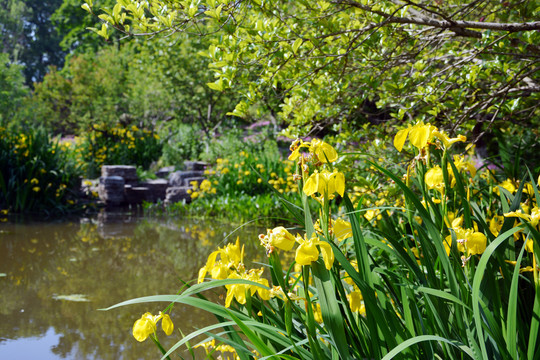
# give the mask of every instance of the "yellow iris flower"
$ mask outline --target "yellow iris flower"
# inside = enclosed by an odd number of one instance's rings
[[[430,189],[435,189],[443,194],[444,190],[444,181],[443,172],[441,167],[437,165],[437,166],[434,167],[428,170],[425,175],[425,182],[429,190]]]
[[[332,173],[324,169],[322,172],[315,171],[306,181],[303,189],[304,193],[308,196],[318,193],[322,195],[326,194],[331,195],[337,192],[339,194],[342,196],[344,195],[345,187],[345,178],[342,172],[337,172],[335,169]]]
[[[309,265],[313,262],[318,260],[320,253],[322,253],[323,260],[325,264],[325,266],[328,270],[332,267],[334,260],[334,255],[331,247],[329,243],[320,240],[315,232],[309,240],[305,234],[303,239],[300,235],[297,235],[296,240],[300,245],[296,250],[295,260],[298,264],[303,265]],[[318,246],[321,248],[320,252]]]
[[[308,148],[309,152],[316,157],[319,161],[323,163],[332,162],[336,161],[338,157],[337,151],[330,145],[319,139],[314,139],[309,142],[304,142],[298,138],[291,146],[290,149],[292,152],[288,159],[293,161],[300,157],[301,154],[300,151],[303,148]]]
[[[202,283],[207,273],[210,272],[213,279],[225,279],[228,277],[231,270],[237,268],[243,260],[244,246],[240,247],[239,238],[237,238],[236,244],[228,244],[225,248],[220,248],[209,255],[206,265],[199,270],[198,282]],[[220,256],[220,260],[216,261],[218,255]]]
[[[229,308],[233,299],[235,299],[241,304],[246,304],[246,296],[253,296],[257,292],[261,299],[266,300],[270,300],[270,290],[259,286],[246,284],[229,284],[231,285],[226,285],[227,291],[225,306]],[[259,269],[253,269],[243,274],[239,274],[235,272],[229,275],[228,279],[242,279],[252,281],[269,288],[269,283],[267,279],[261,277],[263,272],[263,268]]]
[[[469,256],[477,254],[481,254],[485,251],[487,244],[487,238],[483,233],[475,231],[474,229],[464,229],[459,226],[455,226],[457,221],[461,221],[461,217],[453,221],[453,229],[456,235],[457,241],[457,248],[459,252],[465,253]],[[447,254],[449,255],[451,247],[452,241],[452,236],[448,235],[445,240],[444,244]]]
[[[534,227],[538,226],[538,225],[540,221],[540,210],[538,207],[534,207],[532,210],[530,215],[522,212],[521,210],[514,211],[514,212],[505,213],[504,216],[507,217],[517,217],[522,219],[528,222]]]
[[[295,243],[295,237],[283,227],[281,226],[275,228],[272,230],[268,230],[268,240],[270,244],[275,247],[283,250],[288,251],[292,249]]]
[[[401,152],[407,138],[408,137],[411,144],[420,150],[427,148],[429,144],[433,139],[435,137],[439,139],[443,144],[445,148],[449,148],[453,143],[466,141],[466,137],[460,135],[456,138],[450,138],[443,132],[438,131],[437,127],[429,124],[425,124],[421,121],[411,127],[410,126],[397,132],[394,138],[394,145],[399,152]]]
[[[365,317],[366,313],[365,306],[364,304],[362,295],[360,291],[353,291],[348,295],[350,307],[352,312],[358,312]]]
[[[133,327],[133,336],[137,341],[142,342],[146,340],[150,335],[156,331],[156,325],[159,320],[161,320],[163,330],[167,336],[171,335],[174,329],[174,326],[171,319],[169,315],[161,312],[157,315],[153,315],[148,312],[143,314],[140,319],[136,320]]]
[[[351,223],[340,218],[339,218],[332,222],[334,235],[338,241],[341,241],[348,238],[352,237],[352,230]]]

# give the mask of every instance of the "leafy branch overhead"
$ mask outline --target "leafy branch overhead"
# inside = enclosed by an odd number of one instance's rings
[[[207,86],[220,92],[232,87],[244,97],[232,114],[242,116],[253,103],[273,97],[278,99],[281,118],[299,127],[319,122],[327,125],[342,120],[364,119],[373,113],[373,108],[389,110],[393,118],[446,121],[450,120],[454,127],[471,120],[490,122],[497,120],[526,120],[538,117],[540,100],[540,20],[540,5],[538,1],[508,2],[481,0],[465,3],[458,1],[331,1],[260,1],[152,1],[118,0],[112,9],[97,9],[89,0],[83,5],[84,9],[99,17],[102,24],[94,30],[106,37],[116,30],[128,37],[141,36],[169,36],[178,32],[211,38],[208,50],[198,53],[210,59],[210,68],[216,79]]]

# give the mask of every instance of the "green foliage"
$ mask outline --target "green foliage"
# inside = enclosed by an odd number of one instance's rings
[[[243,195],[254,196],[275,191],[281,193],[289,194],[296,192],[298,188],[293,178],[294,166],[293,162],[282,159],[275,141],[269,140],[252,144],[253,148],[247,151],[243,150],[237,153],[225,152],[221,153],[222,157],[216,159],[216,166],[205,171],[208,178],[207,182],[195,186],[191,195],[193,199],[204,197],[217,197],[226,196],[225,203],[231,198]]]
[[[476,121],[517,120],[536,124],[539,116],[539,72],[536,60],[539,40],[538,3],[533,1],[514,3],[486,0],[469,4],[453,1],[432,4],[402,3],[390,0],[371,2],[280,1],[274,2],[249,1],[235,2],[208,1],[163,3],[122,0],[99,17],[106,22],[103,30],[105,36],[118,31],[128,36],[147,34],[168,35],[182,31],[210,37],[210,45],[203,53],[209,60],[216,78],[207,85],[218,92],[233,88],[244,96],[232,113],[244,117],[251,104],[269,104],[270,95],[278,99],[270,109],[280,105],[279,116],[298,128],[311,128],[315,122],[325,125],[347,119],[364,121],[383,109],[386,113],[384,119],[393,118],[400,120],[416,119],[435,122],[451,121],[453,130],[460,124]],[[100,12],[88,1],[86,10]],[[298,130],[291,129],[291,133],[300,134]]]
[[[92,123],[111,127],[132,125],[152,127],[163,126],[170,129],[166,122],[195,124],[204,131],[207,137],[211,136],[216,126],[224,120],[228,104],[235,101],[233,96],[214,92],[205,86],[211,76],[207,69],[208,62],[195,55],[203,45],[193,41],[188,41],[183,35],[169,38],[143,42],[136,42],[115,46],[104,47],[96,51],[89,50],[69,57],[64,68],[60,70],[52,67],[41,83],[36,84],[32,101],[37,110],[23,116],[29,124],[43,123],[57,133],[78,134],[85,131]]]
[[[518,125],[507,125],[500,129],[494,129],[495,141],[489,144],[491,147],[489,152],[495,156],[491,159],[491,163],[504,173],[507,178],[516,179],[522,178],[528,173],[527,165],[533,173],[540,173],[540,152],[538,140],[539,138],[539,132],[537,128],[528,128]]]
[[[157,101],[161,101],[161,105],[155,104],[143,110],[145,114],[150,109],[157,111],[169,111],[168,117],[172,115],[182,122],[196,125],[205,132],[206,137],[211,137],[216,129],[225,120],[225,115],[230,109],[231,103],[238,101],[239,96],[234,92],[217,92],[207,87],[205,84],[214,80],[214,75],[208,70],[211,61],[198,53],[208,47],[208,38],[192,38],[182,33],[164,38],[157,38],[138,45],[137,61],[134,70],[130,75],[132,82],[136,83],[135,87],[147,92],[144,96],[138,96],[139,101],[133,102],[135,106]],[[153,115],[153,122],[167,117]],[[170,104],[164,104],[163,99],[171,98]],[[154,95],[159,89],[163,89],[161,93]],[[155,79],[153,84],[149,83],[149,79]],[[145,76],[141,77],[142,72]]]
[[[235,356],[246,359],[263,356],[290,359],[369,359],[468,358],[476,359],[515,358],[534,359],[538,346],[540,284],[538,280],[540,199],[536,175],[529,174],[514,187],[496,183],[488,170],[477,171],[468,158],[451,154],[452,142],[462,142],[464,138],[449,138],[433,126],[421,124],[398,133],[394,141],[415,156],[396,176],[385,162],[369,156],[367,162],[400,189],[400,197],[387,199],[381,189],[371,189],[375,195],[382,194],[382,202],[370,208],[363,207],[362,198],[354,204],[349,198],[350,184],[341,179],[333,164],[333,150],[313,139],[310,143],[296,142],[291,149],[298,163],[303,214],[293,234],[283,227],[277,227],[258,237],[268,256],[269,265],[260,269],[246,267],[244,261],[248,257],[239,243],[231,242],[210,254],[207,262],[202,264],[197,285],[183,287],[178,295],[160,295],[130,300],[112,307],[160,301],[167,310],[172,305],[192,306],[216,315],[219,322],[182,337],[164,356],[170,355],[197,335],[204,334],[209,338],[200,342],[208,353],[225,350],[224,344],[234,348]],[[226,292],[225,301],[208,299],[208,290],[218,288]],[[332,203],[340,198],[342,211],[330,211]],[[270,276],[263,276],[263,269],[269,269]],[[341,156],[358,157],[358,152]]]
[[[208,218],[224,220],[232,224],[243,224],[250,222],[269,224],[274,224],[280,221],[284,221],[282,217],[278,215],[284,213],[284,208],[280,201],[271,193],[263,193],[258,195],[236,194],[237,195],[206,196],[199,198],[188,204],[180,202],[172,204],[163,209],[162,207],[151,204],[146,204],[145,211],[146,214],[156,214],[165,213],[169,215],[173,215],[186,216],[194,218]]]
[[[81,8],[81,2],[78,0],[63,0],[59,7],[55,9],[54,13],[51,16],[51,22],[58,33],[62,35],[60,45],[63,50],[69,53],[94,52],[106,45],[106,41],[101,37],[86,28],[92,26],[94,22],[93,17]],[[108,0],[94,1],[94,6],[100,6],[109,7],[114,5],[114,1]]]
[[[163,153],[160,159],[160,164],[165,166],[170,165],[177,167],[181,167],[184,161],[198,159],[205,149],[205,141],[201,128],[195,124],[190,125],[179,123],[175,123],[170,125],[160,131],[160,137],[164,140],[163,149]]]
[[[64,148],[51,138],[43,129],[12,132],[0,127],[0,208],[15,212],[65,212],[70,206],[75,204],[77,192],[79,170],[69,158]]]
[[[148,169],[152,162],[157,160],[161,154],[162,144],[159,136],[152,131],[147,129],[140,129],[133,125],[129,127],[105,127],[96,125],[87,133],[81,137],[77,138],[72,151],[77,163],[83,170],[87,177],[94,178],[101,175],[101,165],[132,165]]]

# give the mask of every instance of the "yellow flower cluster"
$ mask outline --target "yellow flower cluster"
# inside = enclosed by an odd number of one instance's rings
[[[216,194],[217,190],[217,188],[212,186],[213,185],[211,181],[207,179],[205,179],[200,183],[200,185],[198,181],[194,181],[190,182],[191,187],[192,188],[187,191],[190,195],[191,199],[202,198],[209,194]],[[216,179],[216,184],[214,185],[217,185],[217,181]]]
[[[462,134],[455,138],[449,138],[447,134],[443,131],[439,131],[435,126],[421,122],[419,122],[411,127],[410,125],[405,129],[398,131],[394,138],[394,145],[400,153],[408,137],[411,144],[419,150],[419,151],[426,150],[436,137],[438,139],[445,149],[448,149],[453,143],[466,141],[466,138]]]
[[[456,236],[457,247],[458,251],[467,255],[466,258],[464,254],[462,257],[463,265],[470,259],[471,255],[481,254],[485,251],[487,243],[487,237],[482,233],[473,228],[471,229],[466,229],[462,228],[463,220],[461,216],[452,221],[451,229],[454,235],[448,235],[445,239],[444,244],[447,254],[449,256],[453,241],[451,237]]]
[[[259,237],[261,244],[266,249],[268,256],[273,252],[275,248],[287,251],[291,250],[296,242],[300,245],[296,249],[295,261],[301,265],[309,265],[313,262],[319,260],[319,254],[323,254],[322,255],[326,268],[329,269],[332,267],[334,260],[334,255],[331,247],[329,243],[319,239],[317,233],[313,233],[311,237],[308,238],[306,234],[302,236],[298,234],[294,236],[286,229],[280,226],[273,229],[268,229],[266,235],[262,234]]]
[[[210,356],[216,352],[222,352],[218,359],[227,360],[231,359],[234,360],[238,360],[241,358],[237,354],[236,350],[232,346],[225,344],[218,344],[216,347],[216,343],[214,339],[204,342],[194,346],[194,348],[204,347],[206,354]],[[253,350],[253,352],[257,357],[258,355],[257,351]],[[229,355],[230,352],[230,357]]]
[[[246,293],[252,296],[257,292],[261,299],[268,300],[270,296],[268,288],[269,284],[267,279],[262,278],[263,268],[247,270],[244,265],[243,261],[244,253],[244,246],[240,247],[239,239],[238,238],[235,244],[230,244],[211,253],[208,258],[206,265],[199,270],[198,282],[202,284],[207,273],[210,272],[212,279],[242,279],[251,281],[262,285],[262,287],[246,284],[235,284],[227,285],[227,292],[225,306],[229,307],[234,298],[241,304],[246,304]]]

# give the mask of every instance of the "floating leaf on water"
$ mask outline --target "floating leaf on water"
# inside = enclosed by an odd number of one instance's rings
[[[86,295],[82,294],[71,294],[69,295],[53,295],[53,299],[57,300],[61,300],[77,302],[88,302],[91,300],[87,299]]]

